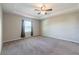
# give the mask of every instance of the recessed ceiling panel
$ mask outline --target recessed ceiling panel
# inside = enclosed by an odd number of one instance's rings
[[[47,15],[39,14],[37,14],[39,13],[35,11],[35,8],[39,9],[43,4],[43,3],[4,3],[3,5],[2,3],[3,9],[3,11],[6,12],[14,13],[22,15],[21,14],[23,15],[21,16],[26,16],[27,18],[27,16],[32,18],[41,19],[48,17],[51,15],[64,10],[68,10],[69,9],[78,7],[78,4],[76,3],[44,3],[44,5],[46,5],[47,8],[52,8],[54,10],[52,12],[48,12],[48,14]]]

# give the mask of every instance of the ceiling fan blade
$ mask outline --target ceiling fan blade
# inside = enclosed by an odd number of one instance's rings
[[[35,9],[35,11],[39,11],[41,10]]]
[[[41,12],[37,13],[39,16],[40,13]]]
[[[52,9],[48,9],[45,11],[52,11]]]
[[[46,15],[47,15],[46,11],[45,14]]]

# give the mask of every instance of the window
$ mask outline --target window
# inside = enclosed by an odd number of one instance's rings
[[[25,32],[31,32],[31,21],[28,21],[24,20]]]

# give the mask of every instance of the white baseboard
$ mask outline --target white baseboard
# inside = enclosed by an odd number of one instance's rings
[[[66,40],[62,38],[53,37],[45,36],[43,37],[54,38],[66,41],[74,42],[75,43],[79,43],[79,42],[71,40]],[[2,42],[4,43],[17,40],[24,39],[22,38],[18,38],[14,39],[5,41]],[[29,37],[23,38],[26,39],[33,37],[37,37],[36,36],[33,36]],[[41,35],[36,35],[39,36]]]
[[[23,38],[17,38],[15,39],[5,41],[1,41],[4,43],[12,41],[19,40]]]
[[[70,40],[63,39],[65,38],[61,38],[53,37],[45,36],[43,37],[53,38],[66,41],[69,41],[73,43],[79,43],[78,41],[74,41],[69,39]]]
[[[5,41],[1,41],[4,43],[13,41],[23,39],[27,39],[33,37],[40,36],[38,35],[34,36],[33,36],[22,38],[21,37],[14,39]]]

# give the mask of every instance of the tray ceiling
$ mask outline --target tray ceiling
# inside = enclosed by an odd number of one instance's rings
[[[4,3],[2,4],[3,8],[3,11],[6,12],[18,14],[23,16],[28,17],[39,19],[43,19],[49,17],[53,15],[56,15],[67,11],[68,13],[69,9],[71,11],[76,10],[78,10],[79,8],[79,4],[77,3],[46,3],[44,4],[48,7],[46,8],[51,8],[54,10],[46,15],[41,15],[43,14],[38,15],[36,11],[33,9],[38,8],[42,6],[42,3]],[[74,10],[72,10],[72,9],[73,9]]]

